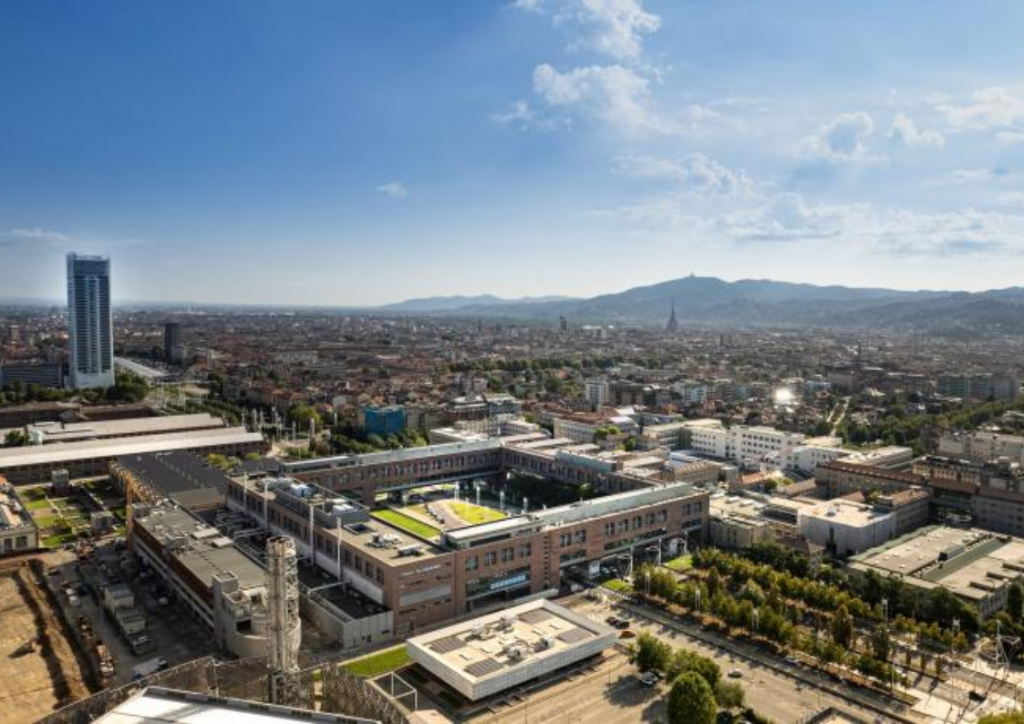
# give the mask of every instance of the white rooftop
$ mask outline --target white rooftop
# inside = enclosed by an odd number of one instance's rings
[[[272,705],[256,704],[241,700],[216,698],[154,687],[149,687],[119,705],[95,721],[100,724],[291,724],[295,722],[320,722],[342,724],[370,724],[371,720]]]

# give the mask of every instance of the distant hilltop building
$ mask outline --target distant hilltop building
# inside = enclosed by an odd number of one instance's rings
[[[110,258],[69,253],[67,257],[68,311],[70,344],[69,379],[71,387],[77,389],[114,386],[113,339],[111,308]]]
[[[675,333],[679,331],[679,325],[673,300],[671,308],[671,313],[665,328],[666,332]]]

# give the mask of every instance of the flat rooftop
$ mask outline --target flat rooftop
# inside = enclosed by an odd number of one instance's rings
[[[44,444],[136,435],[153,434],[223,427],[227,427],[221,418],[205,413],[174,415],[117,420],[64,423],[38,423],[28,426],[29,433],[37,432],[42,435]]]
[[[854,570],[874,570],[885,575],[900,575],[921,587],[942,586],[958,596],[969,599],[982,599],[998,588],[1024,574],[1024,540],[985,531],[934,526],[919,530],[852,558],[850,565]]]
[[[683,498],[697,492],[693,485],[686,483],[674,483],[609,495],[533,512],[500,520],[445,532],[445,538],[457,546],[479,538],[492,536],[530,524],[550,525],[571,523],[631,511],[637,508]]]
[[[141,481],[168,494],[194,489],[211,488],[225,495],[231,479],[221,470],[209,464],[195,454],[183,451],[170,451],[168,452],[122,456],[117,459],[117,463]]]
[[[262,434],[247,432],[244,427],[223,427],[212,429],[73,442],[50,445],[0,449],[0,470],[39,465],[53,465],[99,458],[107,458],[174,450],[186,450],[194,448],[262,443]]]
[[[487,679],[501,677],[508,669],[548,660],[567,659],[567,652],[601,641],[606,648],[614,644],[617,632],[609,626],[589,619],[545,599],[541,599],[449,626],[408,640],[410,648],[471,684]]]
[[[860,527],[872,524],[893,514],[877,510],[871,505],[840,499],[835,499],[804,507],[800,512],[800,517],[826,518],[837,523],[852,527]]]
[[[96,720],[100,724],[290,724],[296,722],[322,722],[330,724],[372,724],[372,720],[241,700],[222,698],[155,687],[149,687],[139,692]]]
[[[160,506],[152,509],[148,515],[133,517],[133,524],[146,530],[165,550],[169,552],[200,581],[210,587],[215,576],[224,573],[234,574],[239,580],[240,587],[243,591],[265,587],[265,572],[263,568],[236,548],[232,540],[183,509],[171,506]]]
[[[0,476],[0,531],[30,527],[34,526],[31,514],[23,505],[16,495],[13,487]]]

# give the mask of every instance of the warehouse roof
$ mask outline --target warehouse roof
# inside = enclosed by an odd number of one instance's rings
[[[55,465],[89,459],[108,458],[173,450],[185,450],[204,447],[242,445],[262,442],[263,438],[259,433],[251,433],[239,426],[204,430],[76,442],[39,446],[0,449],[0,471],[18,467],[41,465]]]

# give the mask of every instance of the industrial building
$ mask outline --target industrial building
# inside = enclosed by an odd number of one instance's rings
[[[24,430],[28,436],[31,445],[49,445],[49,444],[133,437],[223,428],[227,426],[221,418],[207,413],[172,415],[112,420],[73,422],[40,422],[25,426]]]
[[[270,629],[267,608],[267,577],[264,568],[237,549],[232,540],[190,513],[172,504],[164,504],[154,507],[137,504],[133,513],[129,530],[129,540],[132,553],[161,576],[175,592],[178,599],[209,627],[218,645],[224,650],[238,657],[265,656],[268,652]],[[297,628],[290,633],[297,648],[300,632]]]
[[[481,700],[598,655],[615,644],[618,633],[610,627],[545,600],[538,600],[470,620],[409,639],[407,645],[411,659],[471,702]]]
[[[107,474],[110,462],[121,456],[180,450],[203,454],[217,453],[242,457],[249,452],[264,453],[269,447],[260,433],[251,433],[240,427],[220,427],[211,429],[71,442],[59,444],[0,449],[0,473],[16,484],[48,481],[54,469],[66,469],[73,478]]]
[[[1024,539],[998,535],[986,531],[935,526],[922,529],[852,558],[848,566],[851,573],[862,574],[872,571],[882,576],[896,576],[906,584],[923,591],[941,587],[974,606],[982,616],[987,617],[1006,607],[1008,588],[1024,575]]]
[[[125,495],[130,516],[134,502],[157,504],[167,499],[192,512],[201,512],[224,506],[230,480],[222,471],[193,454],[182,451],[169,452],[122,456],[110,464],[111,477]]]

